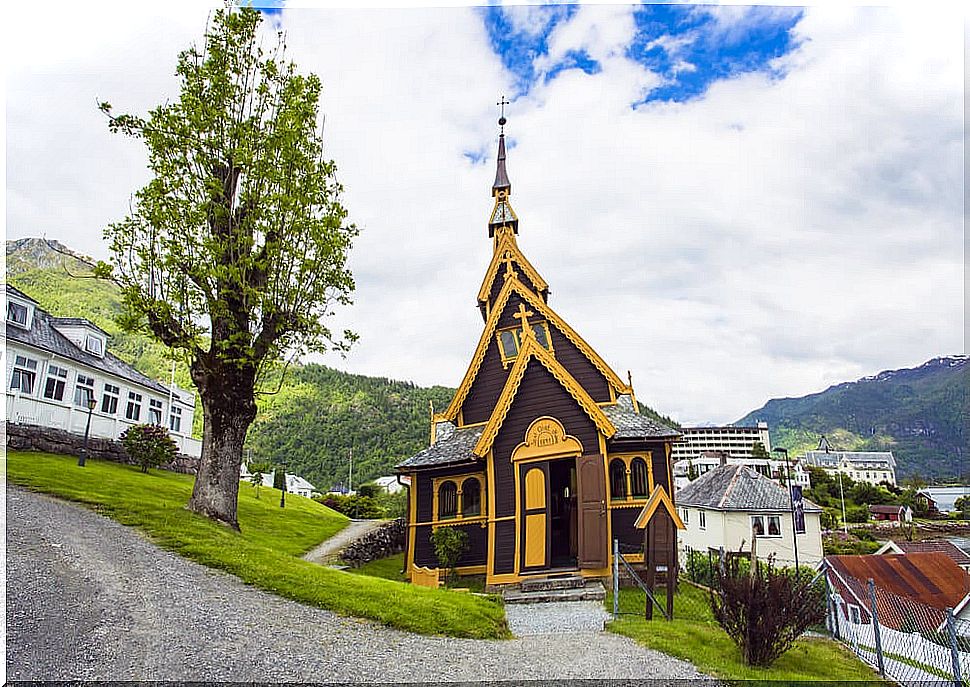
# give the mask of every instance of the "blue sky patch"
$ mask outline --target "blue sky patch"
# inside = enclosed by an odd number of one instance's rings
[[[683,102],[702,96],[712,83],[747,73],[762,72],[777,79],[783,76],[770,62],[798,47],[791,31],[804,14],[800,8],[678,5],[640,5],[634,13],[636,32],[625,54],[662,78],[662,83],[648,93],[640,104],[654,101]],[[480,11],[492,48],[515,78],[515,97],[527,93],[538,83],[548,83],[566,70],[579,69],[590,75],[602,69],[583,46],[576,46],[542,73],[536,70],[536,59],[548,55],[550,37],[557,26],[570,20],[578,10],[577,5],[552,5],[507,8],[500,6],[483,7]]]

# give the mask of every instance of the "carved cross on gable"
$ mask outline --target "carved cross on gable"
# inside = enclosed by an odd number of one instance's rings
[[[506,251],[502,260],[506,265],[504,276],[506,280],[512,277],[517,276],[515,271],[512,266],[513,260],[512,255],[510,251]]]
[[[535,338],[535,334],[528,321],[528,317],[534,315],[534,312],[526,308],[525,304],[520,303],[519,308],[517,313],[513,314],[514,318],[520,319],[522,327],[523,336],[527,336],[531,338]]]

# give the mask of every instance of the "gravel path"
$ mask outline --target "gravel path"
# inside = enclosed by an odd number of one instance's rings
[[[323,565],[327,565],[336,561],[340,553],[352,542],[384,524],[387,520],[352,520],[348,525],[334,536],[324,541],[302,557],[306,560]]]
[[[604,624],[611,617],[606,611],[602,602],[594,601],[569,601],[532,604],[507,604],[505,608],[509,628],[515,637],[549,634],[566,634],[598,632],[603,630]]]
[[[690,664],[638,646],[626,638],[601,632],[566,635],[536,635],[508,641],[483,641],[425,637],[382,627],[371,622],[338,617],[327,611],[306,607],[248,587],[232,576],[208,569],[156,548],[134,531],[84,509],[48,497],[7,488],[7,680],[108,680],[308,681],[327,682],[521,680],[587,678],[644,680],[702,678]]]

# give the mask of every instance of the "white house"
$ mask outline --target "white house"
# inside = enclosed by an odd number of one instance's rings
[[[872,451],[861,452],[832,450],[824,435],[815,451],[808,451],[800,459],[807,467],[811,466],[821,468],[834,477],[841,473],[858,482],[865,482],[875,485],[885,482],[891,485],[896,485],[895,460],[891,451],[880,452]]]
[[[810,475],[802,466],[800,461],[794,460],[787,466],[786,461],[770,458],[732,457],[723,452],[717,451],[704,451],[697,456],[676,461],[673,466],[674,486],[679,491],[691,481],[690,475],[700,476],[718,467],[723,464],[748,466],[765,476],[784,484],[785,474],[791,473],[792,483],[806,489],[811,488]]]
[[[679,547],[702,551],[723,548],[727,551],[751,552],[752,540],[757,540],[756,555],[761,560],[773,555],[775,565],[792,566],[795,559],[793,538],[797,539],[798,559],[801,565],[817,565],[823,556],[820,521],[821,508],[804,498],[800,515],[796,510],[797,533],[793,533],[793,521],[790,497],[786,488],[748,466],[727,464],[716,468],[699,477],[677,493],[676,501],[685,529],[679,532]]]
[[[139,372],[107,351],[108,334],[84,318],[56,318],[40,308],[36,301],[14,287],[6,285],[6,418],[8,422],[53,428],[83,435],[90,415],[90,437],[116,439],[131,425],[150,423],[166,426],[181,453],[195,457],[201,455],[201,441],[191,437],[194,411],[194,394],[174,387],[169,388]],[[89,399],[96,401],[93,410],[89,410]]]
[[[401,482],[399,482],[397,476],[381,476],[372,481],[389,494],[394,494],[402,491],[406,485],[409,485],[410,480],[409,476],[401,476]]]
[[[315,486],[310,483],[305,479],[298,475],[286,473],[286,492],[310,498],[315,494],[319,493]],[[270,487],[274,487],[274,472],[271,471],[262,475],[262,486]],[[240,469],[240,480],[248,482],[251,480],[251,474],[244,463]]]

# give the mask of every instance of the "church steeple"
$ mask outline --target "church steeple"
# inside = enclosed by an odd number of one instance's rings
[[[500,128],[497,161],[496,174],[492,189],[492,196],[496,199],[489,221],[489,236],[494,237],[498,229],[507,228],[517,234],[518,219],[514,212],[508,199],[511,194],[511,186],[506,167],[506,150],[504,128],[507,121],[504,115],[504,106],[509,103],[503,96],[497,105],[502,106],[501,115],[498,121]]]

